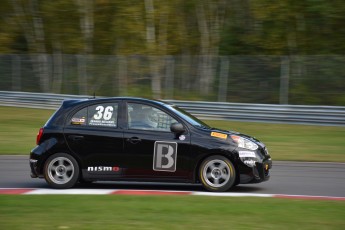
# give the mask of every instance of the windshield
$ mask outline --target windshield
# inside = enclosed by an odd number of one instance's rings
[[[205,128],[209,129],[212,128],[205,123],[189,113],[181,109],[176,106],[170,106],[171,109],[181,117],[188,122],[194,126],[197,127],[201,128]]]

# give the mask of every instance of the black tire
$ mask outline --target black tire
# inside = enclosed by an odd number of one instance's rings
[[[215,155],[207,158],[202,162],[199,168],[199,177],[201,182],[205,189],[216,192],[223,192],[228,190],[235,185],[236,177],[236,171],[234,166],[231,161],[227,158],[219,155]]]
[[[70,155],[63,153],[58,153],[49,157],[45,163],[44,168],[44,176],[46,181],[52,188],[61,189],[67,189],[72,187],[78,182],[79,176],[79,166],[76,160]]]

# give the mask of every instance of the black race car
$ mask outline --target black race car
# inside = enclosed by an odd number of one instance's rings
[[[86,99],[78,100],[65,100],[60,107],[40,130],[37,136],[37,146],[31,151],[30,156],[31,177],[45,178],[50,187],[64,189],[73,187],[77,182],[108,181],[145,181],[168,182],[201,183],[208,191],[225,191],[240,183],[256,183],[268,180],[270,176],[269,172],[272,165],[271,158],[264,144],[252,137],[235,132],[212,128],[192,115],[174,105],[160,101],[137,98],[121,98]]]

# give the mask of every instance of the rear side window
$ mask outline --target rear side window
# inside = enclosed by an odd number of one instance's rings
[[[70,125],[83,126],[92,126],[113,127],[117,127],[118,108],[118,104],[116,103],[101,103],[103,104],[98,104],[86,107],[80,110],[73,115],[70,122]]]
[[[87,108],[85,108],[81,110],[74,114],[71,120],[70,124],[75,125],[86,125],[87,115]]]
[[[106,104],[101,104],[90,106],[88,108],[88,125],[93,126],[100,126],[117,127],[117,119],[118,105],[113,103],[108,103]]]

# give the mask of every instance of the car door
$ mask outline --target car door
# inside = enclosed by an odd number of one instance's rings
[[[82,159],[82,168],[83,174],[89,177],[97,177],[100,175],[105,175],[110,177],[114,176],[116,177],[122,174],[121,166],[123,163],[123,156],[124,152],[123,145],[123,130],[119,128],[118,122],[119,114],[119,102],[115,101],[113,102],[102,102],[89,105],[80,109],[69,118],[64,129],[64,135],[70,149]]]
[[[191,175],[189,169],[190,164],[189,161],[190,135],[188,132],[178,136],[170,131],[170,125],[179,121],[166,111],[156,105],[128,101],[126,104],[127,112],[127,129],[124,130],[124,150],[128,160],[126,174],[128,177],[141,178],[163,178],[180,179],[182,180],[187,178]]]

